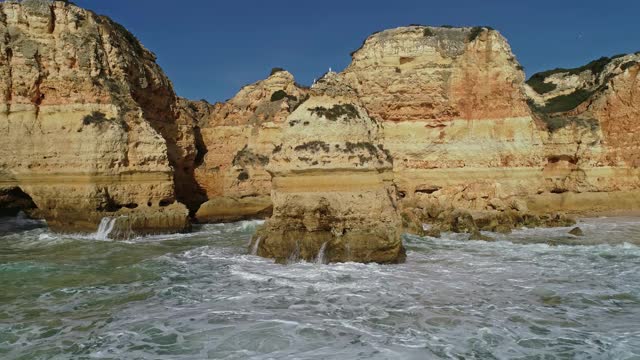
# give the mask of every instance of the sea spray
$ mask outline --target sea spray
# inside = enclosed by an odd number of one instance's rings
[[[256,256],[258,255],[258,251],[261,239],[261,237],[258,237],[255,242],[252,249],[251,254],[252,255]]]
[[[287,264],[294,264],[299,262],[300,258],[300,246],[298,242],[296,242],[295,248],[294,250],[289,256],[287,260]]]
[[[99,240],[108,240],[110,234],[113,230],[114,229],[117,218],[108,217],[104,217],[101,221],[99,225],[98,229],[94,236],[94,239]]]
[[[324,242],[326,243],[323,243],[319,251],[315,262],[317,265],[321,265],[325,263],[325,255],[326,249],[328,242]]]

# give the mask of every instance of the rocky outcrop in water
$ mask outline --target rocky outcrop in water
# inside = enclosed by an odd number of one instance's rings
[[[181,231],[189,228],[187,208],[175,200],[188,196],[195,183],[192,176],[197,150],[194,145],[193,123],[179,113],[171,83],[155,62],[155,56],[143,47],[130,32],[107,18],[63,2],[29,1],[18,3],[9,1],[0,4],[0,120],[0,187],[32,202],[54,230],[69,232],[90,232],[96,230],[103,216],[115,216],[125,219],[119,222],[122,232],[139,233]]]
[[[365,262],[394,263],[404,261],[405,253],[401,240],[402,224],[397,210],[396,193],[393,183],[392,158],[382,143],[382,127],[378,122],[370,118],[351,87],[345,84],[338,74],[329,73],[311,88],[311,97],[290,114],[283,126],[281,142],[273,149],[267,169],[272,176],[272,198],[274,205],[273,215],[257,233],[250,248],[255,248],[258,255],[275,259],[280,262],[302,259],[312,261],[322,254],[324,262],[360,261]]]

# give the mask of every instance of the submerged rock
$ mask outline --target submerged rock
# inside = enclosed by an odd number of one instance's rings
[[[322,248],[324,262],[345,262],[349,261],[387,263],[404,262],[405,252],[401,239],[402,221],[396,207],[396,194],[393,185],[392,158],[381,143],[382,126],[369,117],[350,87],[336,73],[328,73],[312,88],[311,97],[294,111],[283,125],[282,143],[278,151],[272,155],[267,169],[273,177],[272,184],[273,215],[254,237],[250,250],[259,240],[258,255],[275,259],[279,262],[303,260],[314,261]]]
[[[487,241],[487,242],[491,241],[495,241],[496,240],[488,236],[483,235],[481,232],[478,231],[474,231],[469,238],[469,240]]]
[[[569,234],[579,237],[585,236],[583,230],[579,227],[576,227],[569,231]]]

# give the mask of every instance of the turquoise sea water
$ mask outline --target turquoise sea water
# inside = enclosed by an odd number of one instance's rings
[[[389,266],[354,264],[321,265],[301,263],[284,266],[247,254],[247,243],[258,222],[199,226],[193,234],[147,237],[125,242],[97,240],[98,236],[56,235],[37,221],[0,218],[0,359],[465,359],[640,359],[640,219],[630,218],[589,219],[580,224],[586,235],[582,240],[566,234],[569,229],[520,230],[493,243],[466,241],[463,235],[446,235],[441,239],[405,237],[409,257],[406,264]]]

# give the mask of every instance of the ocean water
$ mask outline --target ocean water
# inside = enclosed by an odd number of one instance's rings
[[[247,243],[258,222],[199,226],[193,234],[146,237],[125,242],[111,241],[103,232],[92,236],[57,235],[49,232],[42,223],[21,218],[0,220],[0,359],[487,359],[640,359],[640,218],[611,218],[589,219],[580,224],[586,235],[582,240],[567,234],[568,228],[520,230],[491,243],[467,241],[464,235],[446,235],[441,239],[405,236],[409,261],[401,265],[300,263],[283,266],[249,254]]]

